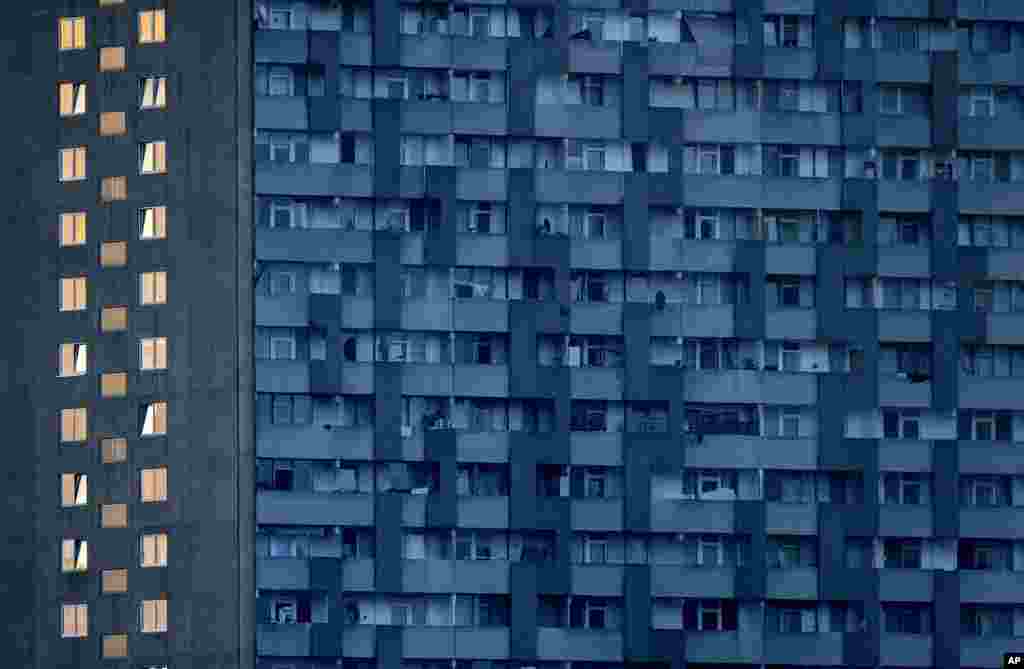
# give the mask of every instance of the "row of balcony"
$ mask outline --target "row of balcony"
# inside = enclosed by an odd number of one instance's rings
[[[503,38],[476,38],[429,34],[399,36],[399,62],[402,67],[450,68],[500,70],[508,68],[510,45],[521,43]],[[734,64],[734,48],[723,40],[720,44],[645,42],[650,75],[730,77]],[[874,79],[875,72],[886,81],[905,83],[929,83],[931,76],[930,53],[919,51],[844,50],[844,76],[853,79]],[[958,73],[961,83],[1009,83],[1019,85],[1024,79],[1024,71],[1015,52],[975,54],[967,52],[960,54]],[[624,45],[619,42],[589,42],[572,40],[567,45],[570,71],[597,74],[622,74]],[[256,62],[307,63],[308,45],[306,31],[256,31],[255,37]],[[818,57],[815,49],[764,48],[762,59],[766,78],[815,79],[818,69]],[[339,42],[339,65],[369,66],[373,64],[373,40],[369,34],[346,34]],[[540,41],[538,45],[549,48],[556,47],[556,42]]]
[[[796,658],[806,664],[844,666],[844,633],[776,635],[749,634],[740,632],[687,632],[685,645],[687,662],[701,662],[786,665]],[[332,636],[336,648],[340,647],[346,657],[374,657],[376,645],[376,630],[373,626],[295,625],[261,624],[257,634],[257,651],[260,655],[290,657],[320,654],[315,650],[330,646],[321,636]],[[407,657],[449,659],[453,657],[481,659],[505,659],[509,657],[510,628],[413,628],[401,630],[403,655]],[[537,659],[622,662],[624,649],[622,632],[549,628],[537,628]],[[885,666],[932,667],[935,641],[931,635],[902,635],[882,634],[880,646],[880,663]],[[1002,644],[991,638],[960,638],[960,666],[999,667],[1004,652],[1021,638],[1006,638]]]
[[[682,141],[689,143],[750,143],[840,146],[844,143],[844,120],[852,117],[833,113],[818,113],[750,111],[720,112],[682,110]],[[400,102],[402,133],[430,135],[457,134],[480,135],[505,135],[508,131],[509,108],[504,104],[413,100]],[[623,111],[619,106],[536,104],[533,117],[534,135],[539,138],[621,139]],[[1024,143],[1016,138],[1015,130],[1021,122],[1019,116],[1004,115],[994,118],[959,118],[960,147],[964,149],[1021,149]],[[255,126],[262,129],[304,131],[309,130],[309,97],[256,97]],[[926,116],[884,116],[877,123],[877,145],[927,149],[932,145],[931,120]],[[338,101],[341,131],[373,132],[373,104],[370,100],[345,98]],[[653,107],[648,110],[653,118],[663,114],[667,119],[680,110]],[[331,105],[329,101],[316,100],[316,105]]]
[[[307,492],[259,491],[257,495],[257,522],[261,524],[371,526],[374,522],[374,495],[330,494]],[[733,502],[653,501],[650,507],[651,532],[686,532],[733,533],[736,527]],[[1024,538],[1024,507],[958,509],[960,536],[972,538]],[[623,501],[619,499],[583,499],[568,501],[574,530],[597,532],[623,532]],[[879,510],[879,534],[883,536],[906,537],[927,537],[933,534],[933,508],[926,506],[881,506]],[[500,529],[509,527],[510,497],[457,497],[456,502],[460,528]],[[765,502],[765,533],[814,535],[818,530],[818,510],[816,504],[797,504]],[[426,495],[403,495],[402,524],[411,527],[425,527],[428,504]]]
[[[802,209],[839,210],[843,206],[843,183],[858,180],[716,175],[648,174],[650,205],[682,206],[685,191],[687,206],[781,209],[791,209],[797,202]],[[342,164],[296,164],[260,163],[256,169],[256,193],[287,194],[295,196],[368,198],[374,196],[373,166]],[[617,205],[623,202],[626,174],[621,172],[534,170],[533,193],[537,204],[592,204]],[[1024,191],[1018,183],[996,183],[958,181],[960,211],[1001,215],[1024,215]],[[456,197],[461,200],[501,202],[508,200],[508,170],[483,168],[454,168],[456,173]],[[931,208],[931,183],[924,181],[881,180],[877,182],[879,211],[928,212]],[[403,198],[421,198],[425,195],[426,179],[425,167],[400,167],[398,195]]]

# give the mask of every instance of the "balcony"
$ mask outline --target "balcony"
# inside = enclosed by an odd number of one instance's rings
[[[879,599],[888,601],[909,602],[930,602],[934,598],[933,577],[933,571],[918,569],[880,569],[876,571],[879,581]]]
[[[882,114],[877,125],[879,146],[892,146],[927,149],[931,144],[931,122],[929,116],[915,116],[888,114]]]
[[[959,207],[961,212],[978,213],[989,213],[995,215],[1024,215],[1024,190],[1019,183],[989,183],[973,181],[959,181]]]
[[[596,399],[617,400],[622,397],[624,372],[621,368],[581,367],[583,368],[571,368],[571,393],[573,398],[580,399]]]
[[[931,70],[930,65],[930,53],[918,51],[887,51],[881,50],[875,52],[876,66],[879,82],[915,83],[924,84],[930,83]]]
[[[733,468],[812,469],[817,466],[817,440],[812,438],[799,439],[775,438],[768,440],[759,436],[725,434],[705,435],[699,446],[685,448],[686,466],[709,468]]]
[[[1024,331],[1024,314],[1018,313],[997,313],[988,315],[987,332],[987,343],[995,345],[1020,345],[1020,333]]]
[[[657,500],[652,503],[651,514],[651,531],[660,532],[698,532],[731,534],[734,530],[734,505],[730,502],[709,502],[673,500]]]
[[[344,231],[340,229],[298,230],[275,228],[256,228],[256,255],[260,260],[314,263],[368,263],[373,262],[372,233],[361,231]]]
[[[269,62],[279,64],[304,64],[307,60],[307,33],[303,31],[281,30],[259,30],[254,32],[254,50],[256,63]]]
[[[763,51],[763,62],[764,74],[765,78],[796,79],[813,79],[816,74],[816,51],[812,48],[798,48],[765,47]]]
[[[255,295],[255,318],[257,326],[270,327],[308,327],[309,321],[308,301],[304,295],[269,296]]]
[[[310,575],[309,560],[305,558],[257,558],[257,588],[263,590],[308,590],[310,586]]]
[[[594,302],[586,303],[578,302],[573,304],[571,311],[570,331],[591,334],[597,334],[614,335],[622,333],[622,316],[623,304],[619,302]]]
[[[508,41],[503,38],[481,38],[457,36],[452,36],[452,67],[456,69],[477,70],[505,70],[507,66]]]
[[[735,570],[731,568],[705,567],[697,568],[686,568],[679,565],[651,565],[651,592],[653,597],[673,597],[730,598],[735,596]]]
[[[1018,378],[988,378],[961,374],[958,383],[959,397],[959,404],[963,409],[1013,410],[1018,411],[1024,410],[1024,394],[1020,393],[1020,382]]]
[[[601,662],[613,662],[622,660],[622,634],[616,631],[556,628],[539,627],[537,631],[537,658],[541,660],[567,660]]]
[[[765,270],[767,274],[783,274],[813,276],[816,272],[816,260],[817,250],[814,246],[808,245],[782,244],[771,244],[766,246],[766,253]]]
[[[452,131],[458,134],[489,135],[504,135],[507,131],[507,112],[504,104],[476,103],[466,103],[456,102],[451,104],[452,110]]]
[[[621,268],[622,249],[620,240],[571,240],[570,247],[571,268],[577,269],[613,270]]]
[[[446,101],[409,100],[401,102],[401,130],[406,133],[427,134],[450,134],[452,130],[452,104]]]
[[[570,434],[570,461],[577,465],[612,466],[622,466],[622,454],[623,434],[619,432],[591,432],[585,433],[575,432]]]
[[[435,364],[414,364],[408,363],[400,366],[402,379],[401,386],[403,395],[432,396],[452,394],[452,369],[451,365]]]
[[[831,633],[779,634],[766,634],[764,640],[764,662],[770,664],[784,664],[792,662],[794,658],[800,658],[801,664],[828,666],[842,666],[844,662],[843,653],[844,634],[833,632]]]
[[[373,524],[374,506],[373,495],[340,494],[288,491],[258,491],[256,503],[257,522],[261,524],[294,525],[346,525],[369,526]]]
[[[457,515],[460,528],[471,528],[490,529],[507,527],[508,523],[510,498],[506,496],[491,496],[487,497],[458,497],[457,502]]]
[[[817,334],[817,310],[806,308],[772,308],[765,311],[765,338],[774,339],[814,340]]]
[[[999,508],[960,508],[960,536],[964,538],[978,538],[999,537],[1016,540],[1024,539],[1024,507],[1001,507]]]
[[[351,197],[372,197],[373,193],[372,167],[368,165],[339,164],[335,165],[324,164],[274,163],[267,162],[256,164],[255,191],[262,193],[287,193],[294,196]]]
[[[372,37],[368,34],[355,34],[347,33],[344,39],[339,39],[339,60],[341,65],[358,66],[370,66],[372,62]]]
[[[372,132],[373,128],[372,117],[372,108],[370,100],[349,98],[343,98],[340,100],[341,110],[341,131],[351,131]]]
[[[800,568],[772,569],[767,571],[765,598],[777,599],[813,600],[818,598],[818,569],[813,567],[798,567]]]
[[[507,189],[507,172],[503,169],[477,168],[456,168],[456,197],[460,200],[495,201],[504,201],[508,200]]]
[[[507,365],[455,365],[452,385],[454,394],[458,396],[489,397],[506,397],[508,393],[508,380],[510,371]]]
[[[302,657],[309,656],[311,645],[310,641],[312,624],[284,624],[262,623],[257,626],[257,654],[262,656],[285,657]]]
[[[931,185],[928,181],[914,180],[879,180],[878,185],[878,204],[879,210],[893,212],[912,212],[923,213],[930,210],[930,193]],[[963,202],[961,201],[961,209],[963,209]]]
[[[400,35],[400,63],[402,67],[450,68],[452,41],[447,35],[431,34],[424,34],[420,35]]]
[[[929,537],[932,533],[933,510],[931,505],[924,506],[898,505],[882,504],[879,508],[879,536],[920,537]],[[864,494],[870,494],[866,490]]]
[[[911,277],[928,277],[930,273],[930,249],[926,247],[884,246],[878,248],[878,274],[888,276]]]
[[[535,132],[538,137],[578,138],[583,139],[615,139],[621,137],[621,124],[622,114],[620,106],[611,106],[536,104],[535,109]]]
[[[687,632],[686,637],[686,662],[697,662],[708,663],[723,662],[743,664],[755,664],[760,663],[760,643],[752,644],[738,633],[734,632]],[[789,656],[788,660],[792,662],[793,656]]]
[[[623,568],[619,565],[575,565],[571,566],[572,578],[572,590],[574,594],[605,597],[621,597],[623,593]]]
[[[926,667],[932,666],[932,635],[887,634],[881,633],[880,645],[879,664],[883,666]]]
[[[914,311],[892,310],[878,310],[878,324],[879,340],[898,342],[927,342],[931,340],[931,315],[929,311],[922,310]]]
[[[509,455],[509,445],[510,433],[460,432],[456,434],[456,456],[458,461],[465,462],[478,462],[503,463],[508,461]]]
[[[256,392],[273,393],[289,393],[294,394],[309,393],[310,387],[309,368],[308,361],[298,360],[256,360]]]
[[[307,98],[295,96],[256,96],[254,105],[255,117],[254,125],[258,128],[271,128],[282,131],[290,130],[297,131],[304,131],[308,129]]]
[[[459,302],[440,298],[433,299],[413,299],[403,300],[401,307],[401,329],[414,331],[421,330],[446,331],[450,328],[452,307]]]
[[[931,381],[916,383],[904,378],[879,374],[879,405],[883,407],[890,406],[909,408],[928,408],[931,402],[932,392],[932,386]]]
[[[775,502],[765,502],[765,533],[792,534],[812,535],[817,533],[817,505],[809,503],[802,504]]]
[[[569,40],[569,68],[571,72],[591,74],[621,74],[621,43],[608,41],[600,42],[591,42],[576,40]]]
[[[619,532],[623,531],[622,522],[622,501],[618,499],[576,499],[571,502],[573,530],[604,532]]]

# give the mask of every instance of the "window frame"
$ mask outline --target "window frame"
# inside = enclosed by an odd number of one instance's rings
[[[166,99],[167,77],[163,75],[152,75],[141,78],[140,82],[140,99],[139,106],[140,110],[146,110],[166,108]]]
[[[59,17],[57,34],[58,40],[58,51],[73,51],[86,49],[86,19],[83,15],[76,17]]]
[[[143,10],[138,12],[137,28],[138,40],[138,45],[156,44],[166,42],[166,10],[159,8]]]

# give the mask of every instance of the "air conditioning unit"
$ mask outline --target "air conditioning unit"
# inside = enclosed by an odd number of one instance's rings
[[[341,267],[340,263],[334,262],[330,264],[330,266],[331,270],[336,272],[340,271]]]

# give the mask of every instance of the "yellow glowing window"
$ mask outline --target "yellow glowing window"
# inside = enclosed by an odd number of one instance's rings
[[[165,31],[165,11],[161,9],[154,10],[140,11],[138,17],[139,43],[144,44],[164,42],[166,38]]]
[[[71,409],[62,409],[60,414],[61,422],[61,442],[69,443],[72,442],[81,442],[87,440],[87,410],[84,408],[73,408]]]
[[[59,350],[59,376],[64,377],[80,376],[87,373],[87,356],[88,348],[87,344],[79,343],[65,343],[60,345]]]
[[[72,246],[81,245],[86,242],[86,226],[87,216],[85,212],[60,213],[59,223],[60,227],[60,246]]]
[[[140,294],[140,304],[145,305],[163,304],[166,303],[167,291],[167,279],[166,272],[162,271],[156,272],[144,272],[139,274]]]
[[[105,659],[120,658],[126,658],[128,655],[128,636],[125,634],[110,634],[103,637],[102,653]]]
[[[147,207],[140,210],[140,239],[146,240],[151,239],[162,239],[166,237],[166,206],[156,206],[154,207]]]
[[[87,305],[87,288],[86,277],[61,278],[60,311],[75,311],[84,310]]]
[[[86,41],[85,34],[86,30],[85,23],[85,17],[68,17],[59,19],[59,50],[64,51],[85,49],[86,45]]]
[[[102,460],[104,464],[114,464],[126,461],[127,457],[127,440],[123,438],[108,438],[102,440],[101,451],[102,449]]]
[[[124,112],[105,112],[100,114],[100,136],[110,136],[121,135],[126,132],[126,116]]]
[[[162,401],[145,404],[143,412],[141,436],[153,436],[166,434],[167,426],[167,403]]]
[[[166,501],[167,497],[167,468],[161,468],[140,469],[140,493],[142,502],[157,502]]]
[[[81,539],[64,539],[62,542],[62,572],[67,573],[79,573],[87,571],[88,567],[88,541]]]
[[[115,267],[124,266],[127,262],[127,243],[122,241],[120,242],[108,242],[101,245],[100,261],[102,266],[107,267]]]
[[[166,142],[161,140],[159,141],[145,142],[140,145],[140,163],[139,168],[140,174],[157,174],[166,172]]]
[[[88,636],[88,605],[83,603],[75,604],[62,604],[62,627],[61,636],[64,638],[84,638]]]
[[[112,569],[110,570],[103,570],[102,575],[102,589],[104,593],[123,593],[127,592],[128,571],[125,569]]]
[[[101,507],[101,526],[104,528],[122,528],[127,527],[127,505],[123,504],[108,504]]]
[[[105,398],[120,397],[124,397],[127,393],[127,374],[122,371],[117,373],[107,373],[101,375],[101,396]]]
[[[59,110],[60,116],[64,117],[82,115],[86,113],[86,99],[87,83],[82,83],[65,82],[58,84],[59,102]]]
[[[128,315],[127,307],[109,307],[102,310],[101,319],[101,331],[108,332],[122,331],[127,329]]]
[[[72,473],[66,473],[61,475],[62,498],[62,507],[85,506],[88,502],[88,483],[86,474]]]
[[[126,199],[127,183],[126,177],[107,177],[102,180],[101,193],[102,200],[106,202],[117,201]]]
[[[167,79],[163,76],[152,76],[143,78],[141,86],[141,96],[140,109],[147,109],[162,108],[166,106],[166,93]]]
[[[124,47],[105,47],[100,49],[100,60],[99,65],[101,71],[105,72],[120,71],[125,69],[125,51]]]
[[[84,180],[86,177],[86,147],[71,147],[60,150],[60,167],[59,178],[61,182]]]
[[[144,535],[140,538],[140,565],[143,567],[165,567],[167,563],[168,538],[166,534],[150,534]]]
[[[145,370],[159,370],[166,369],[167,365],[167,341],[166,337],[154,337],[140,339],[140,369]]]

